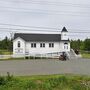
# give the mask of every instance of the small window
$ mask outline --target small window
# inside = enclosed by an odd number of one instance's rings
[[[49,43],[49,47],[51,47],[51,43]]]
[[[18,41],[18,47],[22,46],[20,45],[20,41]]]
[[[54,47],[54,43],[52,43],[52,47]]]
[[[36,48],[36,43],[31,43],[31,47],[34,48]]]
[[[40,47],[45,47],[45,43],[40,43]]]
[[[31,43],[31,47],[33,47],[33,43]]]
[[[54,43],[49,43],[49,47],[54,47]]]
[[[45,47],[45,43],[43,43],[43,47]]]
[[[36,48],[36,43],[34,43],[34,48]]]
[[[40,47],[42,47],[42,43],[40,43]]]

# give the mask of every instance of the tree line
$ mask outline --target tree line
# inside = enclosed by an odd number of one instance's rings
[[[71,48],[75,50],[79,50],[90,51],[90,39],[86,38],[88,39],[83,40],[77,39],[79,40],[70,40],[71,44]],[[7,37],[4,38],[4,39],[0,41],[0,50],[5,50],[12,51],[13,49],[12,45],[13,46],[12,40]]]
[[[77,39],[79,40],[71,40],[71,48],[75,50],[79,50],[90,51],[90,39],[86,38],[88,39],[83,40]]]
[[[0,40],[0,50],[5,50],[12,51],[13,47],[13,45],[12,40],[7,37],[6,37],[2,40]]]

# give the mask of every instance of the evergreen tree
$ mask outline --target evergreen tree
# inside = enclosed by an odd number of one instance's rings
[[[90,39],[85,39],[84,44],[84,50],[89,51],[90,51]]]
[[[12,50],[12,42],[9,38],[8,40],[8,37],[4,37],[6,38],[1,41],[0,42],[0,49],[5,50],[13,51]]]

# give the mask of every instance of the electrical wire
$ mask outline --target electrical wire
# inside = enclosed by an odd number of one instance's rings
[[[67,6],[71,7],[69,6],[75,7],[86,8],[90,8],[90,5],[88,4],[78,4],[70,3],[62,2],[58,1],[60,2],[55,2],[43,1],[18,1],[17,2],[27,4],[37,4],[44,5],[48,5],[61,6]],[[17,1],[7,1],[3,0],[4,1],[0,1],[1,2],[14,2],[14,3]]]
[[[21,28],[23,29],[15,28],[0,28],[0,31],[6,30],[7,31],[14,31],[12,30],[21,31],[34,31],[47,32],[61,32],[56,30],[55,31],[53,30],[54,31],[48,30],[43,30],[33,29],[29,29]],[[86,33],[90,33],[90,31],[86,31],[82,32],[82,31],[77,32],[73,31],[75,32],[69,31],[69,33],[76,33],[81,34],[79,33],[83,34]],[[72,28],[72,30],[73,30],[73,29]]]
[[[22,27],[33,28],[46,29],[54,29],[54,30],[59,28],[50,27],[46,27],[34,26],[28,26],[20,25],[12,24],[0,23],[0,25],[4,25],[5,27],[5,25],[10,26],[15,26]]]
[[[13,7],[15,8],[11,7],[5,7],[1,6],[3,7],[0,6],[0,11],[5,11],[16,12],[14,11],[21,13],[19,12],[28,13],[33,13],[37,14],[35,13],[40,14],[54,15],[65,15],[66,17],[66,15],[70,16],[74,16],[85,17],[90,17],[90,13],[83,12],[79,12],[77,13],[75,12],[76,13],[72,12],[65,11],[67,12],[63,11],[59,12],[61,11],[55,11],[51,10],[50,12],[50,10],[46,10],[36,9],[29,9],[21,8],[17,8]],[[2,7],[3,9],[4,10],[1,9]]]

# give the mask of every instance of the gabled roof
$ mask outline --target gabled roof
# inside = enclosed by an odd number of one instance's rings
[[[61,32],[68,32],[66,28],[64,26]]]
[[[29,34],[25,33],[15,33],[14,35],[14,39],[18,38],[19,37],[26,41],[61,41],[61,34],[33,34],[29,33],[31,34],[27,33]]]

